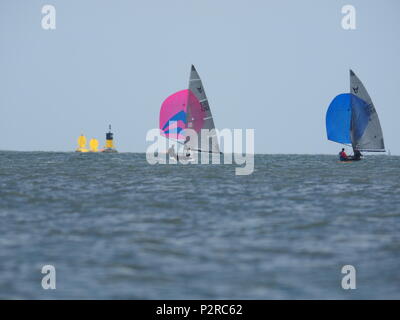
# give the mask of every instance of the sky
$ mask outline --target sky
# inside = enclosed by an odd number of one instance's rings
[[[256,0],[84,0],[0,0],[0,150],[39,151],[72,151],[76,149],[78,136],[82,133],[89,138],[97,138],[103,146],[108,125],[112,124],[117,149],[127,152],[145,152],[149,144],[145,139],[147,131],[158,126],[160,105],[172,93],[187,88],[191,63],[195,65],[202,79],[217,128],[255,129],[255,153],[337,153],[341,146],[326,139],[325,114],[331,100],[339,93],[349,92],[349,68],[353,69],[367,88],[379,115],[387,148],[394,154],[400,154],[399,123],[400,109],[398,96],[400,92],[400,0],[284,0],[280,1]],[[56,30],[43,30],[41,8],[48,3],[56,8]],[[349,4],[356,8],[356,30],[344,30],[341,25],[343,6]]]

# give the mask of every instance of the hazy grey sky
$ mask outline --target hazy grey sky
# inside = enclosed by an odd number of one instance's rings
[[[325,139],[325,111],[336,94],[349,91],[349,67],[353,68],[368,90],[379,114],[387,147],[395,154],[400,154],[399,124],[400,64],[400,1],[396,0],[310,0],[306,1],[228,0],[106,0],[102,1],[56,0],[0,0],[0,150],[15,150],[73,151],[76,147],[76,139],[82,131],[88,138],[97,137],[103,145],[108,124],[113,125],[118,150],[144,152],[148,145],[145,140],[147,130],[158,127],[159,106],[168,95],[187,87],[191,63],[195,65],[203,81],[217,128],[254,128],[256,153],[336,153],[340,146]],[[357,30],[347,31],[341,28],[341,7],[347,4],[355,6],[357,14]],[[57,11],[56,30],[46,31],[41,28],[42,8],[46,4],[54,5]]]

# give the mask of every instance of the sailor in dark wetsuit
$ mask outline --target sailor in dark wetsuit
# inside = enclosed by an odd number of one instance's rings
[[[357,160],[361,160],[362,155],[360,151],[358,150],[354,150],[354,157],[353,155],[352,160],[359,161]]]
[[[349,158],[345,152],[345,150],[343,147],[342,150],[339,154],[340,160],[341,161],[345,161],[349,160]]]

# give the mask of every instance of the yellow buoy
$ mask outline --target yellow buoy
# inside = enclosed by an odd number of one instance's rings
[[[91,139],[89,143],[90,148],[90,152],[98,152],[99,150],[98,151],[99,141],[96,139]]]
[[[109,125],[109,131],[110,132],[106,133],[106,144],[103,150],[101,150],[102,152],[113,153],[117,152],[117,150],[115,148],[113,140],[113,134],[111,131],[111,125]]]
[[[86,141],[87,141],[85,136],[82,133],[81,135],[78,139],[78,149],[77,147],[76,152],[88,152],[88,150],[86,148]]]

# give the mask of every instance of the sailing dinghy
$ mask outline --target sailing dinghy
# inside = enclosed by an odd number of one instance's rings
[[[168,151],[170,158],[184,158],[188,161],[194,161],[193,156],[193,152],[197,152],[216,153],[221,154],[215,129],[215,127],[211,111],[200,76],[192,64],[190,75],[188,89],[179,91],[169,96],[161,105],[159,121],[159,127],[163,136],[182,145],[183,145],[183,155],[179,156],[170,148]],[[192,129],[197,133],[197,137],[193,137],[188,129]],[[207,129],[204,134],[200,133],[203,129]],[[207,143],[201,139],[208,139]]]
[[[343,144],[353,148],[354,155],[345,161],[356,161],[361,159],[361,152],[385,152],[385,148],[382,130],[376,109],[367,91],[361,81],[351,69],[350,72],[350,93],[341,94],[335,97],[328,108],[326,115],[326,127],[328,140]]]

